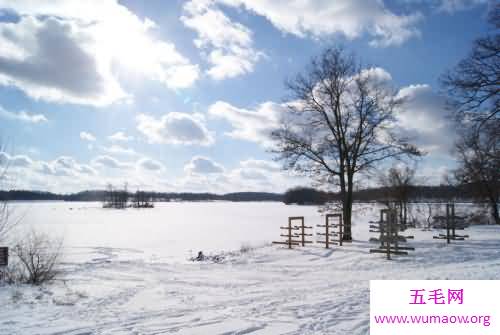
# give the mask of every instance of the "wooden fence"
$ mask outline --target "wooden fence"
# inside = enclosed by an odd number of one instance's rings
[[[317,233],[318,236],[324,236],[325,240],[323,241],[316,241],[319,243],[325,245],[325,248],[329,249],[331,244],[336,245],[342,246],[343,230],[342,214],[325,214],[325,224],[316,226],[320,228],[325,228],[325,233]],[[338,218],[338,224],[330,224],[330,218]],[[337,227],[337,231],[333,230]]]
[[[399,235],[400,226],[397,222],[397,214],[396,210],[390,209],[382,209],[380,212],[380,220],[378,223],[378,227],[374,225],[370,225],[370,232],[379,233],[379,239],[370,239],[371,242],[379,242],[380,244],[379,248],[375,249],[370,249],[370,253],[382,253],[386,254],[387,259],[390,260],[392,255],[408,255],[408,251],[416,249],[414,248],[401,245],[402,243],[406,243],[408,239],[412,239],[414,236],[405,236]]]
[[[287,245],[289,249],[292,249],[292,246],[296,246],[300,245],[301,241],[294,240],[293,238],[298,236],[292,231],[294,231],[302,229],[298,226],[292,226],[292,221],[299,220],[301,221],[301,225],[303,225],[305,230],[304,221],[304,217],[289,217],[288,220],[288,225],[283,227],[280,227],[281,230],[286,230],[285,234],[280,234],[281,237],[286,237],[286,241],[274,241],[271,243],[276,244],[282,244]],[[305,235],[303,236],[303,240]]]
[[[440,234],[437,236],[433,236],[434,239],[442,239],[447,241],[447,244],[450,244],[451,240],[465,240],[465,238],[469,238],[469,235],[460,235],[456,234],[456,230],[464,230],[466,226],[462,225],[457,225],[457,219],[462,219],[455,215],[455,203],[447,203],[446,206],[446,217],[444,218],[445,224],[446,234]],[[434,218],[437,219],[438,217]]]

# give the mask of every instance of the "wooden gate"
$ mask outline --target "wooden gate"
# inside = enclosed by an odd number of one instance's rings
[[[317,241],[317,242],[325,245],[325,248],[329,249],[331,244],[336,245],[342,246],[343,230],[342,214],[336,213],[338,214],[325,214],[325,225],[318,225],[316,227],[325,228],[325,233],[317,233],[318,236],[324,236],[326,240],[322,241]],[[330,218],[338,218],[338,224],[330,224]],[[337,227],[337,231],[333,230]]]
[[[447,203],[446,206],[446,217],[444,218],[445,224],[446,234],[440,234],[437,236],[433,236],[434,239],[443,239],[447,240],[447,244],[450,244],[450,240],[465,240],[465,238],[469,238],[469,235],[460,235],[456,234],[456,230],[464,230],[466,226],[462,225],[457,225],[457,220],[459,217],[455,215],[455,203]],[[441,217],[435,217],[435,221],[436,220]]]
[[[382,209],[380,212],[380,219],[378,229],[373,225],[370,226],[370,231],[380,233],[379,239],[371,239],[369,241],[380,242],[379,248],[375,249],[370,249],[370,253],[382,253],[386,254],[387,259],[390,260],[392,255],[408,255],[408,250],[415,250],[415,248],[411,247],[402,246],[401,243],[406,243],[408,239],[413,238],[413,236],[405,236],[399,235],[399,225],[397,222],[397,212],[392,209]]]
[[[285,234],[280,234],[281,237],[285,237],[287,239],[284,241],[273,241],[272,244],[280,244],[287,245],[289,249],[292,249],[292,246],[297,246],[301,244],[301,241],[303,246],[307,243],[313,243],[309,241],[305,241],[306,234],[304,230],[311,227],[304,226],[304,217],[288,217],[288,226],[280,227],[281,230],[286,230]],[[301,220],[301,226],[292,226],[292,222],[292,221]],[[302,241],[293,240],[297,237],[302,237]],[[291,231],[302,230],[302,233],[296,233]]]

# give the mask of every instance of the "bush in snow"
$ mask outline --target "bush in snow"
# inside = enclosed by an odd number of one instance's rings
[[[33,231],[31,231],[19,242],[15,246],[12,251],[14,258],[12,262],[9,266],[6,272],[6,281],[12,283],[25,283],[34,285],[38,285],[54,279],[59,273],[57,270],[57,265],[61,256],[61,242],[50,238],[45,234]]]

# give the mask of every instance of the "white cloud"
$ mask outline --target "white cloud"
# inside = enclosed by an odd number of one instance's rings
[[[214,0],[219,3],[230,6],[244,8],[256,14],[266,18],[281,31],[302,37],[311,36],[315,38],[319,38],[336,33],[340,33],[350,39],[359,38],[364,32],[372,37],[370,44],[374,46],[385,46],[401,44],[410,38],[419,35],[419,31],[415,28],[415,24],[421,19],[421,15],[417,13],[406,15],[394,13],[384,5],[384,1],[362,0],[338,0],[332,1],[316,0]]]
[[[97,140],[96,139],[94,135],[88,132],[83,131],[81,132],[80,133],[80,138],[83,140],[92,142]]]
[[[127,136],[124,132],[120,131],[108,136],[108,139],[111,141],[120,141],[125,142],[132,141],[134,138],[131,136]]]
[[[307,184],[306,178],[295,176],[291,177],[289,173],[285,171],[281,171],[279,164],[271,161],[250,158],[242,161],[235,167],[231,169],[227,169],[210,158],[202,156],[195,156],[184,167],[185,176],[177,179],[175,185],[175,189],[180,190],[198,192],[212,192],[221,193],[247,191],[282,192],[289,188],[294,186]]]
[[[139,154],[132,148],[127,148],[122,146],[113,144],[112,146],[106,147],[102,146],[101,149],[102,150],[107,153],[112,154],[122,155],[135,156]]]
[[[189,174],[181,178],[176,180],[174,184],[174,189],[178,190],[182,190],[182,192],[206,192],[219,193],[219,194],[228,192],[232,189],[228,187],[227,180],[225,176],[221,174]]]
[[[92,37],[87,33],[80,31],[76,23],[50,17],[42,18],[27,16],[22,16],[17,23],[0,23],[0,45],[12,45],[19,52],[18,56],[2,54],[0,58],[0,84],[16,86],[34,99],[41,99],[53,102],[66,102],[83,104],[106,105],[126,96],[118,83],[110,73],[110,68],[104,68],[86,47],[83,43]]]
[[[266,102],[258,105],[256,109],[250,110],[236,107],[226,102],[218,101],[209,107],[208,112],[211,116],[221,118],[231,123],[233,130],[225,134],[231,137],[244,140],[256,142],[266,146],[270,145],[269,137],[271,132],[278,127],[281,114],[284,110],[285,106],[271,102]]]
[[[78,167],[78,171],[83,174],[92,175],[97,175],[97,171],[92,167],[84,164],[85,165],[79,165]]]
[[[234,22],[219,9],[212,0],[193,0],[186,3],[184,7],[184,14],[181,18],[182,22],[188,27],[197,32],[198,37],[194,42],[197,47],[208,52],[208,61],[212,66],[207,72],[210,77],[216,80],[220,80],[235,77],[247,73],[252,72],[255,64],[258,60],[265,55],[261,52],[255,50],[253,46],[252,32],[242,24]]]
[[[295,175],[288,171],[283,171],[278,163],[272,161],[249,158],[240,162],[238,166],[225,174],[226,178],[227,188],[236,191],[240,190],[254,191],[283,192],[289,188],[300,185],[307,185],[309,181],[303,177]]]
[[[431,154],[437,154],[448,155],[456,139],[456,134],[449,116],[449,112],[446,107],[446,99],[433,91],[429,85],[410,85],[399,90],[398,95],[404,102],[397,114],[397,124],[400,128],[403,136],[413,137],[415,143],[421,148]]]
[[[92,167],[84,164],[79,164],[72,156],[61,156],[50,162],[40,161],[35,160],[25,155],[16,155],[12,156],[4,152],[0,152],[0,165],[6,164],[8,173],[21,171],[18,169],[23,169],[22,176],[26,173],[27,168],[44,175],[63,176],[75,176],[82,174],[92,175],[96,173]]]
[[[184,171],[189,174],[219,174],[224,172],[224,167],[211,159],[206,157],[200,156],[194,156],[189,163],[184,166]]]
[[[53,162],[53,165],[64,168],[70,169],[74,168],[77,164],[75,159],[73,157],[69,156],[62,156],[58,158]]]
[[[16,167],[26,167],[31,166],[32,162],[33,163],[31,159],[29,157],[22,155],[17,155],[19,156],[15,156],[11,157],[10,162],[11,166]]]
[[[219,193],[241,191],[260,191],[281,192],[292,186],[305,183],[303,178],[289,177],[286,172],[280,171],[279,165],[275,162],[250,158],[242,161],[235,168],[228,170],[221,164],[208,157],[200,156],[194,156],[184,167],[185,174],[172,181],[165,179],[165,166],[160,162],[148,157],[144,157],[134,162],[124,162],[113,157],[104,155],[98,156],[91,160],[90,164],[82,164],[73,157],[69,156],[61,156],[51,161],[36,161],[25,155],[13,156],[0,152],[0,164],[4,164],[7,160],[16,162],[15,166],[11,164],[8,174],[7,179],[13,188],[38,189],[59,192],[74,192],[86,189],[104,189],[108,183],[121,186],[127,180],[130,190],[139,189],[146,189],[160,191],[177,191],[214,192]]]
[[[0,165],[2,168],[2,173],[3,171],[3,167],[6,167],[7,169],[11,168],[20,167],[28,167],[32,165],[33,161],[28,156],[24,155],[16,155],[12,156],[7,153],[3,152],[0,152]]]
[[[61,193],[64,192],[74,192],[82,189],[92,181],[96,179],[97,171],[92,167],[88,165],[78,163],[72,156],[61,156],[51,161],[34,160],[29,157],[24,155],[12,156],[4,153],[0,153],[0,161],[6,157],[10,157],[10,163],[7,170],[7,174],[9,182],[7,188],[28,189],[36,189],[53,191]]]
[[[137,163],[137,167],[146,170],[153,171],[157,172],[158,171],[164,170],[164,166],[161,162],[148,158],[141,158]]]
[[[130,167],[130,164],[122,162],[112,157],[105,155],[95,157],[92,161],[92,164],[97,166],[115,169],[125,169]]]
[[[399,0],[403,2],[410,4],[415,4],[430,7],[431,10],[439,12],[445,12],[451,14],[458,11],[470,9],[473,7],[490,3],[493,1],[487,0]]]
[[[190,87],[198,78],[199,68],[178,52],[172,43],[158,39],[151,32],[156,26],[149,18],[141,19],[116,0],[93,1],[63,0],[41,0],[36,2],[27,0],[0,0],[0,7],[12,10],[20,15],[18,22],[0,22],[0,46],[2,50],[0,57],[0,84],[16,86],[32,98],[56,102],[87,104],[98,106],[106,105],[129,98],[119,83],[117,72],[130,72],[162,83],[172,89]]]
[[[162,172],[166,170],[161,162],[145,157],[135,162],[124,162],[109,156],[98,156],[91,160],[90,164],[79,163],[73,156],[61,156],[51,161],[34,160],[27,156],[23,155],[12,156],[4,152],[0,152],[0,165],[8,167],[6,177],[2,182],[2,187],[21,189],[36,189],[52,191],[58,193],[75,192],[87,189],[104,189],[108,183],[121,186],[126,180],[132,190],[137,188],[164,191],[169,184],[166,180],[162,178]]]
[[[150,143],[164,143],[188,145],[202,145],[207,146],[214,143],[214,137],[213,133],[209,132],[204,124],[202,116],[176,112],[172,112],[164,115],[159,119],[141,113],[137,118],[138,123],[137,128],[147,138]]]
[[[17,112],[13,112],[6,110],[1,106],[0,107],[0,117],[29,123],[39,123],[46,122],[48,121],[46,117],[42,114],[31,114],[24,111]]]
[[[444,97],[434,92],[429,85],[411,85],[400,89],[396,97],[405,101],[398,110],[396,127],[400,128],[403,136],[413,138],[415,143],[424,150],[431,153],[448,155],[456,138],[450,121],[448,117],[449,112],[446,107],[446,101]],[[285,114],[285,105],[269,102],[265,102],[252,109],[238,108],[226,102],[218,101],[209,107],[208,112],[211,116],[226,119],[231,125],[233,129],[225,134],[231,137],[255,142],[267,147],[272,147],[272,142],[269,134],[280,125],[280,121]],[[372,68],[362,72],[377,82],[386,84],[390,87],[392,83],[392,76],[382,68]]]
[[[440,0],[439,9],[450,13],[461,10],[467,9],[474,6],[483,4],[487,4],[490,0]]]
[[[244,169],[240,169],[236,170],[237,173],[240,178],[245,180],[256,181],[266,181],[268,180],[268,176],[264,171],[257,169],[252,169],[246,168]]]
[[[252,169],[258,169],[266,171],[275,172],[280,171],[281,167],[278,163],[273,161],[261,160],[250,158],[240,162],[240,164],[243,168]]]

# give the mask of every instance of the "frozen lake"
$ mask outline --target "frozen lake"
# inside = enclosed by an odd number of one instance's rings
[[[129,208],[122,210],[102,208],[102,204],[97,202],[21,202],[11,205],[14,215],[21,218],[20,231],[33,228],[38,231],[43,231],[55,238],[62,239],[66,252],[66,256],[72,258],[86,254],[85,249],[98,247],[103,248],[123,249],[121,257],[143,258],[171,262],[184,262],[194,254],[201,250],[205,253],[238,250],[243,246],[257,247],[267,245],[274,240],[281,240],[279,227],[286,225],[288,216],[304,216],[306,225],[313,226],[323,223],[324,218],[318,211],[318,206],[307,206],[287,205],[277,202],[172,202],[156,203],[154,209],[139,209]],[[368,230],[368,221],[378,219],[378,204],[354,204],[353,231],[355,240],[367,241],[370,237]],[[471,206],[462,205],[457,211]]]
[[[304,216],[307,223],[319,224],[321,219],[316,206],[290,206],[275,202],[246,202],[242,203],[222,202],[176,202],[156,203],[154,209],[103,209],[101,203],[93,202],[23,202],[11,206],[16,214],[23,216],[21,229],[33,228],[47,232],[52,236],[63,239],[65,247],[72,248],[103,247],[129,249],[142,252],[146,257],[153,257],[171,261],[182,261],[201,250],[205,252],[217,252],[223,250],[238,250],[242,245],[261,246],[279,238],[279,225],[287,225],[287,216]]]

